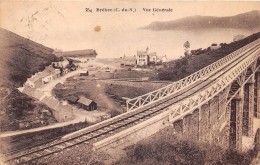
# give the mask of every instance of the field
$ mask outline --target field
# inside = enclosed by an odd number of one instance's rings
[[[167,83],[162,83],[142,82],[120,81],[116,81],[105,79],[107,80],[101,80],[91,79],[91,77],[75,77],[73,78],[69,78],[65,84],[64,83],[65,88],[55,88],[53,91],[57,98],[65,100],[69,96],[84,96],[96,102],[98,106],[98,111],[104,111],[109,113],[113,116],[117,114],[121,113],[125,111],[125,102],[122,97],[131,98],[136,97],[157,89],[167,85]]]

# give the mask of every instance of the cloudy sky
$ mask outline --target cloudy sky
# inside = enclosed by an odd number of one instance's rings
[[[22,36],[27,37],[40,43],[53,47],[55,43],[51,40],[60,38],[63,39],[72,36],[80,36],[83,31],[87,31],[89,35],[97,33],[94,29],[97,25],[101,27],[101,32],[105,32],[114,33],[118,31],[124,31],[128,29],[135,29],[149,24],[154,21],[167,21],[194,15],[217,16],[230,16],[253,10],[260,10],[260,2],[227,2],[205,1],[181,2],[165,0],[164,1],[156,0],[139,1],[133,0],[114,0],[106,1],[102,0],[74,1],[53,1],[33,0],[22,1],[2,0],[0,3],[0,26],[16,33]],[[117,8],[121,9],[123,8],[136,10],[136,12],[95,12],[96,8]],[[142,8],[169,8],[173,9],[173,12],[144,12]],[[93,12],[86,12],[84,8],[90,8]],[[66,49],[67,45],[62,48]]]

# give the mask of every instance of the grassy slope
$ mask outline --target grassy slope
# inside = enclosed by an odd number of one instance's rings
[[[136,164],[141,165],[151,164],[170,165],[174,164],[179,165],[201,165],[205,164],[212,165],[248,165],[257,152],[256,151],[251,151],[246,153],[240,154],[234,151],[226,151],[221,148],[217,146],[204,144],[198,144],[189,142],[178,137],[174,135],[174,130],[171,126],[146,139],[133,146],[127,147],[125,150],[127,155],[113,164],[118,165],[122,164],[127,165],[132,165]]]
[[[176,60],[169,62],[169,65],[174,67],[165,68],[160,70],[158,75],[160,80],[169,80],[176,81],[189,75],[195,72],[227,55],[238,49],[255,40],[259,38],[260,38],[260,32],[257,33],[252,35],[242,40],[236,42],[232,42],[230,43],[225,45],[219,49],[214,51],[209,51],[203,54],[198,55],[190,57],[191,58],[184,58]]]
[[[1,100],[0,105],[1,109],[0,110],[1,114],[0,121],[1,127],[4,127],[9,124],[21,119],[25,120],[30,119],[30,115],[32,115],[35,108],[41,108],[45,106],[39,104],[35,104],[33,99],[19,92],[16,88],[21,86],[30,76],[39,71],[44,69],[44,67],[48,65],[53,61],[58,58],[51,54],[53,50],[37,43],[17,35],[11,32],[4,29],[0,28],[0,53],[1,57],[0,64],[0,75],[1,73],[0,82],[0,92]],[[16,128],[10,127],[3,129],[14,129]]]

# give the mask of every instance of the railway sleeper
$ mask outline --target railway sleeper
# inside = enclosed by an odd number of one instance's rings
[[[54,152],[62,150],[62,149],[57,148],[54,146],[48,149]]]
[[[105,129],[101,129],[97,131],[99,134],[103,134],[107,132]]]
[[[89,135],[82,136],[86,139],[91,139],[93,136],[89,134]]]
[[[107,132],[108,132],[112,129],[110,127],[106,127],[102,129],[105,130]]]
[[[44,155],[48,154],[50,153],[45,150],[43,150],[36,153],[39,153],[37,154]]]
[[[99,135],[101,134],[97,132],[93,132],[92,134],[91,132],[92,137],[97,137],[95,136]]]
[[[31,160],[31,158],[27,156],[22,157],[20,159],[20,163],[27,162]]]
[[[64,149],[66,147],[61,145],[56,145],[55,147],[60,149]]]
[[[67,148],[67,146],[71,146],[75,144],[70,142],[73,142],[71,141],[69,142],[65,142],[66,146]]]
[[[42,155],[38,153],[32,153],[37,157],[41,157]],[[33,158],[35,158],[34,156]]]
[[[79,138],[75,139],[75,141],[79,143],[80,142],[84,141],[86,139],[82,137]]]
[[[52,151],[48,149],[43,150],[47,152],[49,153],[52,153]]]

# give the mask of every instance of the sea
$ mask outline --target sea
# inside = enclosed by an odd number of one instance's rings
[[[223,43],[229,43],[233,41],[234,36],[241,35],[248,36],[252,34],[260,31],[260,29],[251,30],[231,29],[214,29],[192,30],[169,30],[163,31],[143,30],[137,29],[127,30],[121,29],[103,30],[98,32],[92,31],[82,31],[72,32],[68,34],[65,34],[51,38],[45,39],[46,43],[42,43],[45,45],[54,48],[62,49],[63,51],[72,50],[95,49],[98,54],[98,58],[117,58],[121,57],[125,55],[130,56],[136,55],[137,51],[145,50],[148,48],[148,52],[156,52],[158,56],[166,55],[170,59],[176,59],[181,57],[184,53],[184,48],[183,46],[186,41],[189,41],[190,45],[190,50],[201,48],[206,48],[214,43],[218,44]]]

